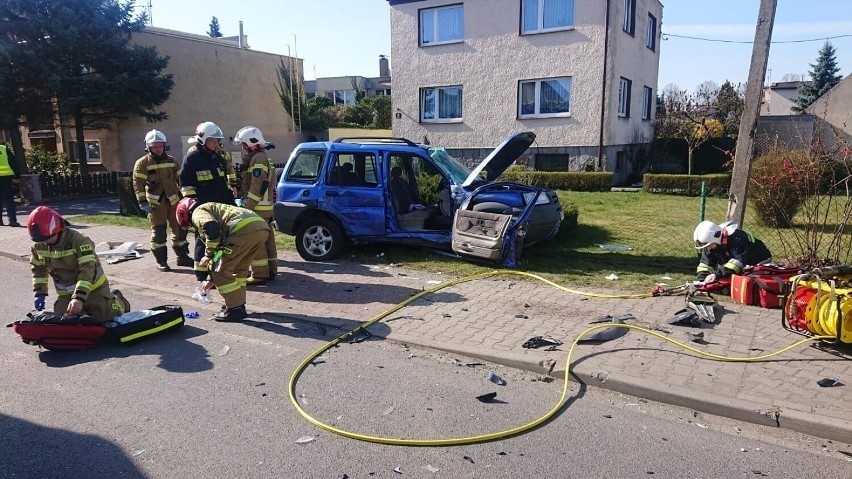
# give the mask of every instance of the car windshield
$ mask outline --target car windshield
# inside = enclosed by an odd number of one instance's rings
[[[429,148],[429,154],[436,166],[449,176],[454,184],[462,184],[468,177],[471,173],[471,171],[457,160],[446,152],[445,148]]]

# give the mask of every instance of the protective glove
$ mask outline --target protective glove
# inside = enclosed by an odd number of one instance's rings
[[[152,209],[151,205],[147,203],[143,203],[139,205],[140,209],[146,213],[147,214],[151,213]]]
[[[34,309],[41,311],[45,309],[45,302],[46,296],[44,295],[37,295],[39,296],[35,296],[33,303]]]
[[[241,207],[243,207],[244,203],[244,200],[241,198],[235,198],[235,202],[236,206]]]

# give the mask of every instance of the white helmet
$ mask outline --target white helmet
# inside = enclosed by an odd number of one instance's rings
[[[693,237],[696,249],[703,249],[712,244],[721,244],[723,229],[726,235],[730,235],[737,229],[738,225],[729,221],[718,225],[712,221],[706,220],[698,224],[694,231]]]
[[[265,147],[267,143],[264,139],[261,132],[257,127],[251,126],[246,126],[239,130],[234,137],[233,144],[235,146],[240,146],[241,143],[245,143],[247,146],[252,147],[256,146],[261,147]]]
[[[155,129],[153,129],[147,133],[145,137],[145,142],[146,148],[151,147],[155,143],[161,143],[165,145],[167,142],[167,138],[164,133]]]
[[[189,143],[197,143],[202,146],[208,138],[225,139],[221,129],[214,123],[209,121],[198,124],[195,131],[195,136],[190,138]]]

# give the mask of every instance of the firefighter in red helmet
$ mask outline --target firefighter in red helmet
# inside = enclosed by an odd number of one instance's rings
[[[176,215],[179,223],[185,228],[193,227],[204,243],[204,255],[199,263],[210,268],[211,281],[202,282],[205,291],[211,289],[215,286],[225,302],[225,308],[212,319],[223,322],[236,322],[247,318],[246,303],[246,287],[249,270],[252,261],[264,248],[265,241],[270,233],[269,226],[266,221],[256,213],[244,208],[213,202],[201,203],[190,197],[185,197],[178,204]]]
[[[53,309],[56,314],[87,314],[102,322],[106,322],[130,310],[130,305],[118,290],[111,290],[107,279],[94,249],[94,243],[82,233],[67,227],[67,223],[56,211],[44,206],[39,206],[30,213],[27,220],[27,228],[33,243],[30,260],[33,284],[35,310],[45,309],[45,299],[48,294],[48,276],[53,278],[57,298],[54,302]]]

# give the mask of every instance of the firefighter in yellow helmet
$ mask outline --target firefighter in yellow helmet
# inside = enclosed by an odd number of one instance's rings
[[[223,310],[212,319],[217,321],[232,322],[241,321],[247,317],[246,306],[246,285],[249,267],[253,258],[264,248],[264,244],[270,232],[268,223],[254,212],[240,207],[219,203],[209,202],[201,204],[190,196],[179,201],[176,217],[183,228],[193,227],[203,242],[204,254],[199,263],[210,268],[211,281],[203,281],[202,286],[205,291],[211,289],[215,286],[225,302]]]
[[[177,265],[192,267],[194,263],[188,252],[187,233],[177,222],[175,215],[176,206],[181,197],[178,181],[178,170],[176,160],[167,153],[167,138],[163,132],[153,129],[146,134],[145,141],[147,154],[137,160],[133,172],[134,189],[140,209],[145,211],[152,228],[151,250],[160,271],[171,271],[167,262],[166,233],[167,224],[171,232],[172,248],[177,257]]]
[[[274,280],[277,274],[277,250],[275,242],[274,231],[271,227],[273,203],[272,197],[274,174],[274,167],[265,153],[266,150],[274,148],[273,144],[265,141],[260,130],[253,126],[246,126],[238,131],[234,137],[233,144],[241,147],[241,156],[243,171],[240,191],[242,206],[255,212],[270,224],[270,234],[265,243],[265,248],[258,253],[251,263],[251,275],[246,282],[250,285],[261,284],[268,280]]]
[[[32,275],[34,296],[34,309],[39,310],[45,309],[45,300],[48,293],[48,276],[52,277],[57,295],[53,308],[55,314],[87,314],[102,322],[109,321],[131,309],[129,303],[118,290],[111,290],[99,260],[94,250],[94,243],[83,234],[66,226],[65,221],[56,211],[44,206],[39,206],[30,213],[27,220],[28,231],[34,243],[31,252],[30,262]]]

